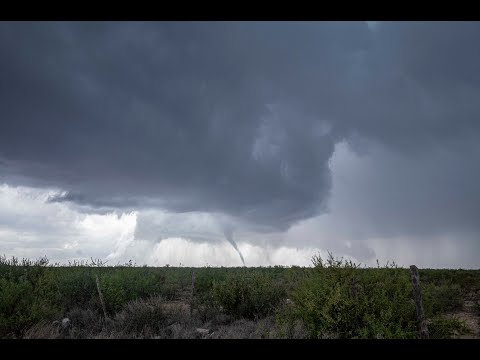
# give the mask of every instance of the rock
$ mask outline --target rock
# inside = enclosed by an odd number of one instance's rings
[[[209,333],[209,329],[198,328],[197,327],[196,332],[202,335],[208,335]]]
[[[69,327],[71,323],[70,319],[68,318],[64,318],[62,321],[62,326],[64,329]]]

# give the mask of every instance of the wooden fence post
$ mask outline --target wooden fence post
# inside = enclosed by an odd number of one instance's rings
[[[99,295],[102,308],[104,315],[105,320],[106,322],[108,317],[105,304],[102,292],[101,292],[99,279],[97,274],[96,278],[96,282],[97,288]]]
[[[418,268],[414,265],[411,265],[410,267],[412,286],[413,284],[413,294],[416,307],[416,312],[419,332],[420,334],[420,338],[424,339],[428,339],[429,335],[425,316],[423,307],[422,298]]]
[[[196,270],[192,269],[192,281],[191,298],[190,315],[192,318],[194,304],[195,288],[195,271]]]

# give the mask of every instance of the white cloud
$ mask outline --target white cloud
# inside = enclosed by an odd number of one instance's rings
[[[233,266],[243,266],[238,254],[228,242],[220,243],[197,242],[182,238],[167,238],[158,243],[154,243],[143,241],[132,243],[127,253],[138,257],[134,260],[138,262],[138,258],[144,258],[146,263],[152,265],[163,266],[168,264],[172,266],[222,266],[226,267]],[[267,266],[282,265],[287,266],[294,265],[307,266],[311,265],[311,261],[312,255],[320,252],[324,257],[327,253],[315,248],[305,248],[301,249],[290,247],[264,247],[241,242],[237,244],[245,257],[247,266]]]
[[[0,186],[0,251],[8,256],[35,257],[46,255],[53,261],[63,261],[76,259],[105,258],[115,258],[122,254],[129,242],[133,240],[136,221],[136,213],[123,213],[119,215],[113,213],[101,215],[95,214],[87,214],[78,211],[67,203],[48,203],[48,199],[60,191],[51,189],[39,189],[24,187],[15,187],[4,184]]]

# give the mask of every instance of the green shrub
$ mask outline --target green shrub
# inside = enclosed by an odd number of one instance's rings
[[[41,281],[42,296],[50,303],[60,308],[65,312],[69,311],[76,308],[91,308],[100,309],[100,306],[93,272],[91,268],[83,267],[73,267],[71,268],[50,268]]]
[[[446,313],[461,309],[464,301],[463,297],[463,293],[460,286],[452,284],[445,284],[436,286],[432,284],[426,284],[422,283],[422,292],[425,311],[427,317],[433,317],[437,315]]]
[[[436,286],[451,285],[459,286],[463,293],[474,292],[480,290],[480,270],[447,269],[420,269],[420,276],[424,284],[432,284]]]
[[[42,258],[35,260],[24,259],[20,260],[14,257],[8,259],[4,256],[0,256],[0,337],[20,337],[25,333],[26,329],[41,319],[49,318],[56,314],[58,309],[44,300],[43,296],[42,280],[47,270],[48,259]]]
[[[434,317],[428,327],[430,338],[435,339],[447,339],[452,337],[455,333],[460,334],[468,334],[469,330],[466,326],[464,322],[458,319],[454,318],[438,317]]]
[[[411,338],[416,336],[415,307],[412,300],[412,289],[407,270],[394,268],[382,269],[361,269],[355,264],[339,259],[335,259],[330,255],[325,264],[319,256],[314,257],[315,271],[301,281],[291,295],[293,304],[285,308],[278,316],[279,323],[283,325],[288,324],[292,327],[299,321],[305,326],[310,338]]]
[[[35,260],[32,260],[24,258],[21,260],[15,257],[8,259],[4,256],[0,256],[0,278],[12,280],[17,280],[21,278],[28,281],[35,287],[37,280],[43,275],[46,270],[46,266],[48,265],[49,261],[46,257],[42,257]]]
[[[112,314],[122,309],[123,305],[132,300],[160,294],[171,297],[175,290],[170,286],[165,285],[165,278],[156,271],[146,268],[121,267],[113,268],[71,267],[69,268],[49,268],[45,277],[41,281],[42,296],[46,298],[51,303],[63,309],[64,313],[76,308],[91,309],[102,312],[96,281],[97,275],[108,313]]]
[[[285,291],[283,287],[269,277],[259,272],[233,274],[227,277],[226,281],[214,283],[212,292],[214,300],[222,307],[226,313],[236,318],[248,318],[253,319],[273,313],[276,307],[285,297]]]
[[[174,297],[174,288],[170,286],[166,286],[164,282],[164,277],[145,268],[122,268],[104,273],[99,276],[100,285],[105,301],[107,312],[112,313],[120,311],[127,302],[141,298],[146,298],[150,296],[161,295],[167,298]],[[96,296],[98,297],[97,291],[95,291]]]
[[[2,278],[0,278],[0,337],[21,337],[26,329],[42,319],[50,317],[57,312],[56,309],[49,306],[38,297],[31,283],[26,279],[20,279],[16,282]]]

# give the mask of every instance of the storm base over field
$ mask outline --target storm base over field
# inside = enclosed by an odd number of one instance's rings
[[[480,190],[480,121],[480,72],[480,22],[346,22],[0,22],[0,250],[3,255],[26,257],[47,256],[55,261],[100,258],[116,263],[133,259],[139,264],[213,266],[309,265],[313,254],[330,252],[369,265],[392,259],[404,266],[480,268]]]

